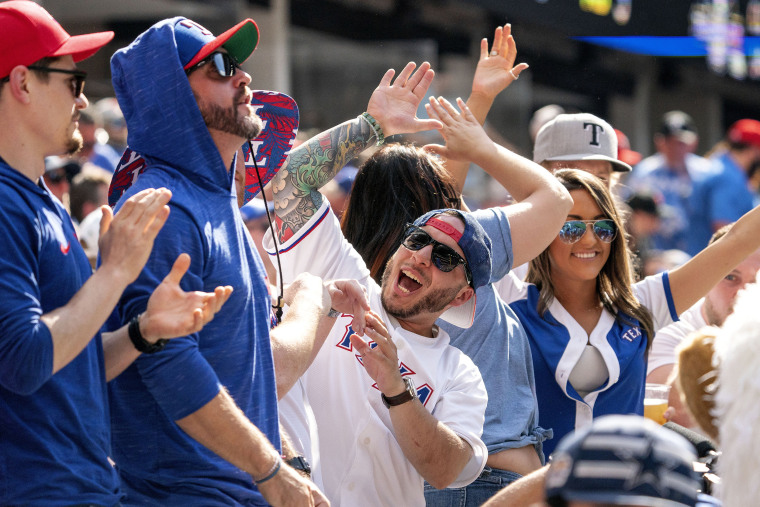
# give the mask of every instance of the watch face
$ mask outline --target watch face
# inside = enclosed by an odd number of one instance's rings
[[[416,389],[413,380],[409,377],[404,377],[404,381],[407,387],[407,391],[411,394],[416,397]]]

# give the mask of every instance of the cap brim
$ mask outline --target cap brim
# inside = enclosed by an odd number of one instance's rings
[[[566,155],[545,159],[545,161],[561,161],[584,160],[602,160],[610,162],[612,165],[612,170],[618,172],[629,172],[633,169],[630,165],[622,161],[601,155],[572,154],[574,155]]]
[[[452,307],[445,311],[439,318],[447,322],[460,328],[466,329],[471,327],[474,321],[475,310],[476,306],[476,295],[475,294],[465,303],[456,307]]]
[[[108,31],[106,32],[101,32],[71,36],[65,43],[49,56],[55,57],[71,55],[75,63],[90,57],[114,38],[114,31]]]
[[[202,60],[215,51],[220,47],[224,47],[227,51],[238,63],[242,63],[249,58],[257,46],[259,38],[259,33],[257,25],[253,19],[249,18],[232,27],[204,46],[183,68],[188,69]]]

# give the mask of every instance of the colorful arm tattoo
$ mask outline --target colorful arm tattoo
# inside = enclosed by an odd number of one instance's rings
[[[280,242],[288,241],[314,215],[321,205],[323,197],[318,189],[331,180],[344,165],[368,147],[375,135],[372,129],[366,121],[359,117],[326,131],[291,151],[284,165],[272,180],[278,237]]]

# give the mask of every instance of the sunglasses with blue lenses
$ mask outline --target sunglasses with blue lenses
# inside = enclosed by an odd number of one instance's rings
[[[617,228],[615,222],[610,219],[603,219],[599,220],[574,220],[566,221],[559,232],[559,236],[560,240],[567,244],[573,244],[579,241],[586,232],[588,225],[591,225],[594,233],[599,240],[605,243],[611,243],[617,235]]]
[[[227,53],[219,52],[214,52],[186,71],[186,74],[189,75],[194,71],[206,64],[209,63],[213,64],[219,75],[223,77],[231,77],[235,75],[237,69],[241,68],[239,64],[232,56]]]
[[[472,284],[472,276],[466,261],[450,247],[433,239],[429,234],[419,227],[412,224],[407,224],[402,245],[409,250],[414,251],[418,251],[427,246],[432,244],[431,260],[438,269],[444,272],[449,272],[456,268],[459,264],[463,265],[465,272],[466,280],[468,284]]]

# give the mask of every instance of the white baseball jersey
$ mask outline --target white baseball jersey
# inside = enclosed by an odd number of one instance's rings
[[[676,363],[676,356],[675,349],[683,340],[689,334],[708,325],[702,314],[702,309],[705,298],[701,299],[681,315],[678,321],[660,329],[655,335],[649,355],[647,373],[647,375],[660,366]]]
[[[305,389],[318,426],[320,465],[324,491],[334,506],[424,506],[423,478],[406,458],[396,440],[388,409],[382,403],[381,394],[361,363],[361,359],[350,343],[352,316],[344,315],[338,319],[312,365],[303,377]],[[412,378],[420,400],[429,412],[467,442],[473,449],[472,457],[451,487],[462,487],[477,478],[485,465],[488,451],[480,438],[488,396],[478,369],[468,357],[449,344],[448,334],[436,328],[436,338],[423,337],[402,329],[382,308],[379,287],[370,276],[363,260],[343,236],[336,218],[325,201],[314,217],[293,237],[281,246],[281,258],[284,281],[293,280],[300,272],[307,271],[326,279],[355,278],[366,288],[371,307],[383,319],[397,348],[402,375]],[[267,235],[264,242],[266,250],[273,253],[271,236]]]

